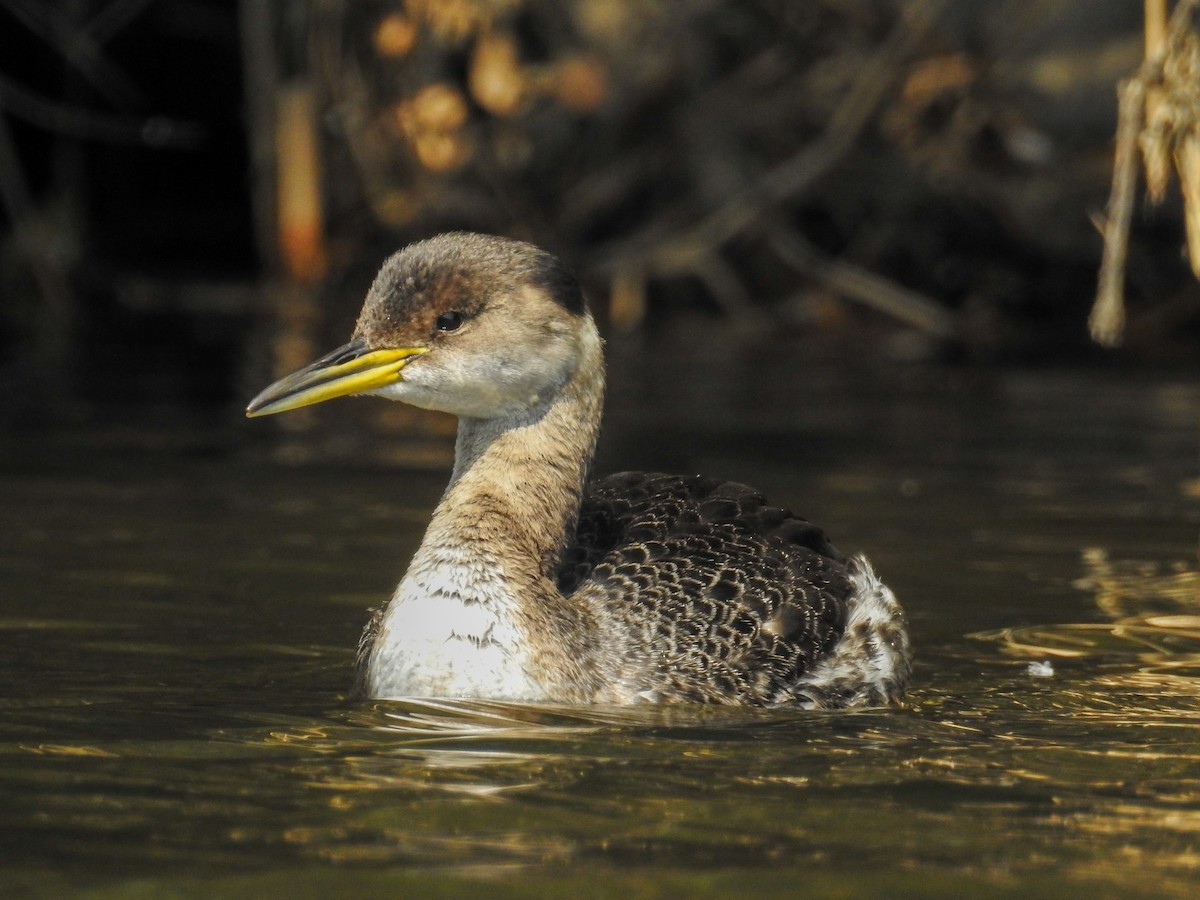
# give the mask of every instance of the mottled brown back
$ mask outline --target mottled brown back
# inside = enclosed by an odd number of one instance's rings
[[[846,629],[847,601],[852,591],[847,559],[837,552],[819,528],[783,509],[767,505],[761,494],[744,485],[707,478],[624,472],[590,484],[581,508],[575,544],[567,549],[559,575],[560,588],[589,605],[603,624],[601,640],[611,644],[598,654],[613,667],[612,680],[655,701],[745,703],[762,706],[790,701],[797,680],[832,649]]]

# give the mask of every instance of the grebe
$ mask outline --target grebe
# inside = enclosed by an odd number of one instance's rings
[[[272,414],[350,394],[373,394],[459,417],[453,474],[419,548],[390,602],[375,612],[361,639],[357,663],[361,687],[373,698],[449,696],[569,703],[689,702],[821,708],[884,705],[902,700],[910,671],[909,643],[901,606],[862,556],[840,555],[817,526],[769,504],[745,485],[696,476],[625,473],[586,483],[600,424],[604,387],[603,345],[578,284],[555,257],[525,242],[456,232],[412,244],[389,258],[373,282],[350,343],[268,387],[247,406],[248,417]]]

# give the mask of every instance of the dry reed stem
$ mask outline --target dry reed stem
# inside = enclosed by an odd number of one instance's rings
[[[1118,127],[1111,193],[1103,226],[1104,244],[1097,296],[1089,320],[1090,335],[1100,344],[1111,347],[1121,344],[1125,320],[1123,283],[1137,177],[1137,147],[1145,104],[1145,83],[1137,77],[1123,82],[1118,88],[1119,104]]]
[[[1118,122],[1112,184],[1103,231],[1104,244],[1096,298],[1088,323],[1092,338],[1106,347],[1120,344],[1124,329],[1124,278],[1137,175],[1136,150],[1140,148],[1150,201],[1157,202],[1164,195],[1173,163],[1180,181],[1184,202],[1188,253],[1193,273],[1200,277],[1200,90],[1196,87],[1200,71],[1200,38],[1194,21],[1200,0],[1180,0],[1168,20],[1165,0],[1144,0],[1146,56],[1138,72],[1118,87]]]
[[[1194,130],[1183,137],[1176,150],[1176,164],[1184,200],[1185,221],[1189,260],[1194,275],[1200,279],[1200,135]]]

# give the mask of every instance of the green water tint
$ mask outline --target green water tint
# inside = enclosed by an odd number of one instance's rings
[[[357,702],[346,698],[354,645],[367,608],[387,596],[417,542],[444,476],[339,468],[292,468],[67,440],[38,455],[10,450],[0,492],[0,890],[7,896],[433,896],[860,896],[1192,896],[1200,882],[1200,599],[1196,594],[1198,387],[1012,376],[979,397],[974,391],[907,389],[882,396],[849,397],[772,419],[765,408],[744,411],[755,437],[742,442],[719,429],[693,441],[700,419],[662,421],[653,441],[692,448],[680,466],[748,480],[826,526],[842,549],[864,548],[909,609],[918,661],[906,709],[841,713],[674,708],[570,709],[469,701]],[[615,426],[641,432],[646,412],[624,411]],[[784,459],[776,445],[792,443],[803,450]]]

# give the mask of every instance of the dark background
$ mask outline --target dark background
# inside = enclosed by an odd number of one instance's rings
[[[896,51],[903,4],[888,2],[683,2],[667,6],[603,3],[221,2],[217,0],[78,0],[0,2],[0,222],[0,420],[83,416],[105,404],[235,409],[286,362],[276,347],[280,335],[300,335],[317,353],[341,338],[375,266],[396,245],[448,227],[476,228],[539,241],[578,268],[611,333],[679,337],[714,323],[739,340],[840,344],[887,367],[918,364],[1191,367],[1200,296],[1181,251],[1184,240],[1177,186],[1159,207],[1138,204],[1127,282],[1131,324],[1122,350],[1099,350],[1086,336],[1101,243],[1091,219],[1103,210],[1109,190],[1116,84],[1141,62],[1141,5],[1070,1],[928,5],[932,22]],[[312,102],[322,220],[316,255],[306,263],[280,249],[276,177],[290,145],[275,142],[277,94],[299,84]],[[866,118],[808,185],[766,200],[760,188],[772,173],[829,135],[862,76],[881,60],[879,96]],[[832,262],[917,295],[954,323],[949,335],[860,302],[820,272]],[[761,207],[750,222],[705,244],[702,227],[740,196]],[[699,233],[700,252],[683,266],[665,262],[672,240]],[[780,235],[795,237],[819,257],[797,267],[778,253]],[[460,105],[421,112],[432,84]]]

